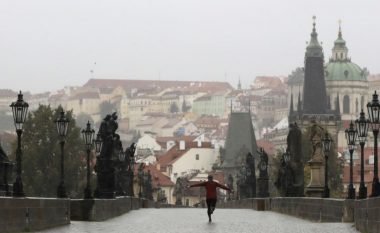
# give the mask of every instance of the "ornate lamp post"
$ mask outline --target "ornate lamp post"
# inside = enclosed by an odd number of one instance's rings
[[[61,155],[61,172],[60,183],[57,189],[57,197],[60,198],[67,198],[64,181],[64,148],[66,135],[67,135],[69,120],[65,115],[65,113],[62,108],[60,114],[60,116],[55,121],[57,129],[58,134],[60,139]]]
[[[120,196],[124,196],[125,194],[124,189],[123,191],[124,176],[123,178],[124,172],[124,164],[126,155],[123,150],[124,149],[121,149],[118,154],[118,158],[120,163],[119,162],[119,167],[117,181],[118,185],[117,186],[118,190],[117,194]]]
[[[328,184],[328,160],[329,154],[331,150],[331,146],[332,140],[329,135],[328,132],[326,132],[324,138],[322,138],[322,143],[325,159],[325,184],[323,194],[323,198],[329,198],[330,196],[330,194]]]
[[[99,133],[98,133],[96,138],[93,142],[93,143],[95,146],[95,152],[98,154],[100,154],[102,147],[103,142]]]
[[[357,136],[357,132],[355,128],[354,127],[354,123],[351,121],[349,128],[345,130],[345,133],[348,147],[350,155],[350,181],[348,191],[348,199],[355,199],[355,189],[353,183],[353,153],[355,149]]]
[[[380,124],[380,104],[378,99],[378,95],[375,90],[372,101],[367,104],[368,113],[369,117],[370,123],[374,137],[374,167],[371,197],[375,197],[380,196],[380,186],[378,174],[378,140],[377,142],[379,132]]]
[[[133,153],[130,157],[129,174],[129,192],[128,194],[132,197],[134,197],[134,174],[135,158]]]
[[[291,184],[292,179],[291,175],[290,166],[291,155],[289,151],[290,150],[286,150],[284,154],[283,152],[284,170],[285,174],[285,178],[283,179],[285,182],[284,186],[285,190],[283,190],[285,197],[291,196],[292,190],[291,192],[292,186],[292,182]]]
[[[143,168],[141,164],[139,168],[138,167],[138,172],[139,186],[139,190],[138,197],[141,198],[142,198],[142,192],[143,178],[144,174],[143,173]]]
[[[367,196],[367,187],[365,186],[364,179],[364,148],[366,140],[368,134],[368,130],[370,122],[365,118],[365,114],[362,109],[360,116],[355,122],[356,128],[358,135],[358,139],[361,149],[361,163],[360,180],[359,195],[359,199],[365,199]]]
[[[10,106],[12,109],[14,121],[14,123],[16,130],[18,141],[16,152],[16,172],[17,172],[15,184],[14,182],[13,187],[13,196],[16,197],[24,197],[25,195],[24,191],[23,190],[23,184],[21,176],[22,168],[22,156],[21,141],[21,137],[23,130],[23,125],[26,119],[28,108],[29,107],[28,103],[23,100],[23,95],[20,90],[17,101],[12,103]]]
[[[87,182],[86,187],[84,191],[84,197],[85,199],[89,199],[93,198],[92,195],[91,184],[90,180],[91,176],[90,169],[90,156],[93,145],[93,140],[95,132],[94,129],[91,128],[91,125],[89,121],[88,121],[86,129],[83,129],[81,132],[86,146],[87,158]]]

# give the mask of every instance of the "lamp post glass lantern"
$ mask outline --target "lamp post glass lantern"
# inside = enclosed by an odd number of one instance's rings
[[[86,163],[87,171],[87,182],[86,187],[84,191],[84,198],[87,199],[91,199],[92,197],[91,181],[90,161],[90,157],[91,151],[93,147],[93,140],[95,132],[94,129],[91,128],[91,125],[89,121],[87,122],[86,128],[81,131],[83,139],[85,143],[87,155],[87,165]]]
[[[55,121],[59,138],[60,138],[61,156],[61,172],[60,183],[57,189],[57,197],[60,198],[67,198],[67,196],[64,181],[64,148],[66,135],[67,135],[69,120],[65,115],[65,113],[62,108],[60,114],[60,116]]]
[[[330,194],[328,184],[328,159],[331,148],[332,140],[328,133],[329,132],[326,132],[324,138],[322,139],[322,143],[325,159],[325,183],[323,195],[323,198],[329,198],[330,196]]]
[[[374,137],[374,164],[373,175],[372,190],[371,197],[375,197],[380,196],[380,186],[378,174],[378,147],[377,149],[378,143],[378,137],[380,125],[380,104],[378,99],[378,95],[375,90],[372,101],[367,104],[367,107],[370,123]]]
[[[102,141],[101,137],[99,133],[98,132],[96,138],[93,142],[93,143],[95,147],[95,151],[98,155],[101,151],[103,142]]]
[[[348,129],[345,130],[345,134],[347,142],[348,148],[350,155],[350,177],[348,190],[348,194],[347,198],[350,199],[355,199],[355,189],[353,183],[353,153],[355,149],[357,137],[357,132],[354,126],[354,124],[351,120],[351,122]]]
[[[363,110],[361,110],[360,117],[355,122],[357,134],[357,136],[361,149],[361,161],[360,178],[359,195],[359,199],[363,199],[367,197],[367,189],[364,182],[364,148],[365,144],[368,134],[368,130],[370,122],[369,120],[365,118],[365,114]]]
[[[17,139],[16,160],[16,180],[14,184],[13,185],[13,196],[18,197],[24,197],[25,195],[24,191],[23,190],[23,184],[21,176],[22,170],[22,156],[21,141],[21,137],[23,130],[23,125],[26,119],[27,114],[29,105],[28,104],[28,103],[23,100],[23,95],[21,91],[20,91],[18,95],[18,97],[17,101],[13,102],[10,106],[12,109],[13,117],[17,135]]]

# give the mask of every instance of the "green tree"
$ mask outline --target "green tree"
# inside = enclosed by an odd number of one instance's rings
[[[170,106],[170,113],[175,113],[179,112],[179,108],[176,102],[173,102]]]
[[[108,114],[110,114],[114,112],[115,110],[116,112],[116,107],[109,101],[103,101],[100,105],[100,114],[101,118],[103,118]]]
[[[23,159],[23,172],[22,176],[24,185],[24,190],[28,196],[32,196],[55,197],[60,178],[60,149],[56,126],[54,120],[57,119],[61,108],[53,109],[50,106],[40,105],[36,111],[29,113],[24,126],[24,131],[22,139]],[[68,111],[67,116],[70,120],[66,139],[64,163],[65,163],[65,183],[67,194],[71,197],[81,197],[85,183],[85,156],[84,145],[80,133],[80,128],[77,127],[75,121],[72,117],[72,111]],[[13,147],[16,148],[16,142]]]

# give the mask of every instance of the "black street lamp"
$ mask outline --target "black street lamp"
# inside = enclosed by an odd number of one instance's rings
[[[65,113],[62,108],[60,114],[60,116],[55,121],[57,129],[58,134],[60,139],[61,155],[61,172],[60,183],[57,189],[57,197],[60,198],[67,198],[64,181],[64,152],[65,138],[67,134],[68,129],[69,119],[65,117]]]
[[[125,181],[124,183],[125,159],[126,155],[122,148],[120,149],[118,153],[119,165],[119,167],[117,175],[117,195],[122,196],[126,195],[125,194],[125,190],[124,192],[123,188]]]
[[[325,184],[323,194],[323,198],[329,198],[330,196],[330,194],[328,184],[328,159],[331,148],[332,140],[328,133],[329,132],[326,132],[324,138],[322,138],[322,143],[325,159]]]
[[[362,109],[360,116],[355,122],[356,128],[356,130],[358,134],[358,139],[361,149],[361,163],[360,180],[359,195],[359,199],[365,199],[367,196],[367,187],[365,186],[364,179],[364,148],[366,140],[368,134],[368,130],[370,122],[365,118],[365,114]]]
[[[91,125],[89,121],[88,121],[86,129],[84,129],[81,131],[83,139],[85,143],[87,155],[87,165],[86,163],[87,169],[87,182],[86,187],[84,191],[84,199],[91,199],[93,198],[92,194],[91,183],[90,178],[91,180],[90,163],[90,156],[93,145],[93,140],[95,132],[94,129],[91,128]]]
[[[356,129],[354,127],[354,123],[351,121],[349,128],[345,130],[345,133],[348,147],[350,155],[350,181],[348,189],[348,199],[355,199],[355,189],[353,183],[353,153],[355,149],[356,145],[357,133]]]
[[[139,190],[138,197],[141,198],[142,198],[142,192],[143,178],[144,174],[143,173],[143,168],[141,164],[139,168],[138,167],[138,172],[139,186]]]
[[[16,197],[24,197],[25,195],[24,191],[23,190],[23,184],[21,176],[22,170],[22,156],[21,141],[21,137],[23,130],[23,125],[26,119],[28,108],[29,107],[28,103],[23,100],[23,95],[21,91],[19,92],[17,101],[12,103],[10,106],[12,109],[14,121],[14,123],[16,130],[18,141],[16,152],[16,166],[17,164],[16,170],[17,174],[15,183],[13,185],[13,196]]]
[[[96,138],[96,140],[95,138],[93,143],[95,146],[95,152],[98,154],[100,154],[102,147],[103,142],[101,138],[101,136],[98,132]]]
[[[379,132],[380,124],[380,104],[378,99],[378,95],[375,90],[372,101],[367,104],[368,113],[374,138],[374,170],[373,175],[372,190],[371,197],[375,197],[380,196],[380,186],[378,174],[378,140],[377,142]]]

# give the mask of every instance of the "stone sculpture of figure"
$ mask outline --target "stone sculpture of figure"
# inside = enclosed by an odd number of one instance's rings
[[[323,160],[322,139],[324,131],[324,129],[320,126],[316,124],[315,124],[311,127],[310,134],[310,138],[312,145],[313,148],[312,155],[311,159],[315,161],[323,161]]]
[[[255,161],[253,156],[250,151],[246,156],[246,162],[245,167],[246,165],[246,194],[248,198],[251,198],[256,197],[256,182],[255,165]]]
[[[288,196],[292,196],[299,197],[304,196],[304,161],[302,153],[302,133],[300,129],[296,123],[289,125],[289,132],[287,138],[287,151],[290,155],[290,161],[285,172],[288,173],[283,175],[282,179],[287,179],[282,182],[286,182],[288,184],[286,185],[288,192]]]
[[[232,174],[229,174],[227,180],[227,187],[231,189],[232,190],[234,189],[233,184],[234,181],[233,178]],[[232,194],[228,193],[228,199],[231,200],[231,195]]]
[[[3,149],[1,145],[1,142],[0,144],[0,162],[8,161],[9,160],[8,157]]]
[[[175,204],[178,205],[182,205],[183,188],[183,183],[181,178],[179,178],[181,177],[177,178],[175,186],[175,192],[176,200]]]
[[[268,170],[267,172],[268,164],[268,156],[264,149],[262,148],[259,149],[261,150],[257,152],[260,154],[260,161],[258,165],[258,168],[260,172],[259,175],[259,177],[267,177],[268,175]]]
[[[152,177],[150,171],[151,170],[148,170],[147,176],[146,187],[145,186],[146,193],[146,198],[150,200],[153,200],[153,194],[152,181]]]

